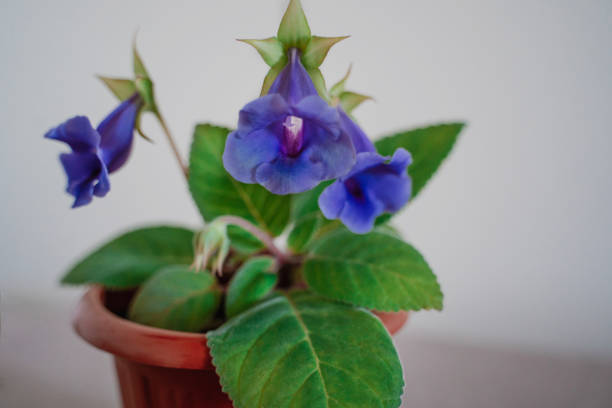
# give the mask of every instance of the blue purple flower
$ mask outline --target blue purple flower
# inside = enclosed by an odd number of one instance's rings
[[[323,191],[319,198],[319,206],[325,217],[329,219],[340,219],[348,229],[355,233],[367,233],[373,228],[376,218],[386,212],[396,212],[409,200],[411,192],[411,180],[406,171],[407,167],[411,162],[411,156],[404,148],[397,149],[391,158],[378,155],[374,146],[362,130],[342,109],[338,108],[344,133],[350,136],[357,151],[357,157],[355,165],[349,173],[337,180]]]
[[[91,202],[94,195],[98,197],[104,197],[110,190],[109,174],[121,168],[129,156],[132,145],[134,128],[137,115],[142,106],[142,99],[137,92],[122,103],[114,110],[94,129],[87,117],[83,116],[74,117],[47,132],[45,138],[61,141],[69,145],[72,151],[68,153],[61,153],[60,159],[68,179],[66,191],[75,198],[72,208],[85,205]]]
[[[339,112],[331,107],[318,95],[311,78],[303,66],[297,49],[290,49],[289,54],[289,63],[280,73],[272,85],[268,94],[249,103],[240,112],[237,130],[228,135],[223,158],[225,169],[238,181],[251,184],[257,183],[276,194],[287,194],[298,193],[312,189],[322,181],[329,180],[345,175],[355,163],[355,151],[349,135],[341,130]]]

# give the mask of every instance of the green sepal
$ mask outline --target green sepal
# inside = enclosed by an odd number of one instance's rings
[[[136,117],[135,124],[135,129],[140,136],[147,141],[151,143],[154,143],[153,139],[148,136],[143,132],[142,128],[142,124],[141,120],[142,116],[142,110],[140,110],[137,115]]]
[[[131,97],[137,90],[133,80],[128,79],[107,77],[103,76],[97,75],[97,78],[101,80],[112,93],[121,101],[123,101]]]
[[[138,77],[135,81],[136,88],[140,94],[144,101],[143,110],[152,112],[156,114],[157,110],[153,88],[153,82],[147,77]]]
[[[266,95],[277,77],[286,65],[288,61],[286,56],[284,54],[281,59],[272,67],[271,67],[266,76],[263,83],[261,92],[261,96]]]
[[[331,97],[339,97],[345,90],[345,86],[348,79],[349,78],[352,71],[352,64],[351,64],[343,78],[340,80],[330,88],[329,93]]]
[[[133,70],[135,78],[149,78],[148,72],[137,49],[136,43],[136,39],[134,37],[133,46]]]
[[[278,40],[283,43],[285,49],[294,48],[298,48],[304,50],[311,38],[311,32],[301,4],[300,0],[291,0],[280,24],[277,35]]]
[[[221,275],[223,271],[223,266],[230,250],[230,239],[227,232],[227,223],[217,219],[207,225],[204,230],[196,234],[195,243],[195,259],[194,264],[197,269],[206,269],[210,261],[214,273]]]
[[[302,55],[301,60],[304,65],[307,69],[314,69],[319,67],[323,62],[332,46],[341,41],[349,37],[350,36],[332,37],[326,37],[312,36]]]
[[[242,265],[231,281],[227,291],[225,305],[226,317],[229,318],[238,315],[269,295],[276,284],[278,279],[278,275],[272,271],[274,263],[274,258],[268,257],[258,257],[250,259]]]
[[[307,70],[320,97],[329,102],[330,100],[326,85],[325,80],[321,72],[318,68],[314,68],[316,69],[311,69]]]
[[[340,94],[339,98],[339,103],[345,112],[350,113],[356,108],[364,102],[369,100],[373,100],[373,98],[369,96],[353,92],[347,91]]]
[[[238,40],[254,47],[268,65],[272,67],[278,63],[282,59],[285,54],[283,44],[275,37],[264,39],[240,39]]]
[[[353,110],[367,100],[372,100],[372,97],[354,92],[346,91],[345,87],[352,70],[352,66],[350,66],[344,77],[330,88],[329,92],[333,105],[340,105],[344,111],[350,114]]]
[[[135,322],[149,326],[171,330],[190,332],[199,332],[206,328],[213,320],[220,305],[221,297],[221,291],[212,275],[208,271],[196,272],[183,265],[164,267],[143,284],[133,299],[128,313],[129,319]]]

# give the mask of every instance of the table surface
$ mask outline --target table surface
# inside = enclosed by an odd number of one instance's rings
[[[612,408],[612,362],[600,362],[527,353],[519,351],[452,343],[422,337],[410,332],[410,325],[394,338],[403,362],[406,388],[402,407],[421,408],[520,408],[524,407],[553,408]],[[15,299],[2,305],[2,329],[0,333],[0,406],[4,408],[67,407],[110,408],[119,406],[118,397],[111,357],[86,344],[73,333],[69,325],[73,302]]]

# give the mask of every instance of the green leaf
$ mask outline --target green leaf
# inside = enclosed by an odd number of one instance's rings
[[[90,254],[73,267],[62,279],[63,284],[101,284],[110,288],[129,288],[139,286],[154,273],[164,266],[180,264],[187,265],[193,261],[193,248],[192,244],[193,232],[184,228],[161,226],[135,230],[122,235],[104,245]]]
[[[219,216],[231,214],[244,218],[260,226],[275,236],[279,235],[283,231],[289,220],[291,197],[272,194],[259,185],[240,183],[230,176],[223,167],[222,156],[229,129],[214,126],[206,124],[196,126],[190,157],[189,186],[193,197],[204,219],[208,222]]]
[[[350,113],[356,108],[364,102],[368,100],[372,100],[373,98],[369,96],[353,92],[347,91],[340,94],[339,98],[339,102],[345,112]]]
[[[135,322],[149,326],[171,330],[190,332],[200,332],[212,321],[218,309],[221,298],[221,291],[217,286],[214,277],[206,271],[196,273],[187,266],[180,265],[166,267],[158,272],[141,287],[132,301],[129,311],[129,319]]]
[[[319,294],[338,300],[375,310],[386,311],[432,309],[441,310],[443,296],[435,276],[422,256],[410,245],[386,233],[375,232],[365,235],[355,235],[344,229],[322,238],[313,248],[303,267],[303,274],[310,287]]]
[[[137,90],[133,80],[128,79],[114,78],[101,76],[97,76],[117,98],[121,101],[123,101],[131,97]]]
[[[284,56],[283,44],[274,37],[264,39],[239,39],[239,41],[246,43],[254,47],[269,66],[272,67],[278,63]]]
[[[381,233],[389,235],[397,239],[402,240],[402,236],[399,230],[393,226],[389,224],[384,224],[375,227],[375,231]]]
[[[296,253],[303,252],[308,247],[317,230],[323,222],[323,218],[322,214],[315,213],[308,215],[301,218],[295,223],[288,237],[288,245],[291,250]]]
[[[368,311],[327,300],[308,292],[296,292],[289,294],[278,294],[231,320],[215,331],[207,333],[208,343],[224,391],[228,393],[236,408],[268,407],[281,408],[392,408],[399,407],[403,387],[402,368],[390,336],[380,321]]]
[[[320,184],[313,189],[293,196],[291,217],[295,221],[292,229],[288,237],[288,245],[296,253],[302,252],[308,246],[318,229],[330,221],[324,218],[318,206],[318,198],[321,192],[332,183],[329,181]]]
[[[241,228],[237,226],[231,225],[227,225],[227,232],[230,239],[232,248],[242,253],[246,254],[250,254],[258,251],[264,248],[264,246],[259,239],[258,239],[250,233]]]
[[[270,271],[274,263],[274,259],[269,257],[257,257],[249,260],[241,267],[232,279],[227,292],[225,307],[227,317],[230,318],[239,314],[261,300],[273,290],[277,282],[277,274]]]
[[[408,171],[412,179],[412,200],[416,197],[432,176],[437,170],[443,161],[451,151],[464,125],[463,123],[451,123],[449,124],[443,124],[402,132],[386,137],[376,141],[375,145],[379,153],[383,155],[392,155],[397,148],[402,147],[409,151],[412,155],[413,163],[409,166]]]
[[[311,32],[301,4],[300,0],[291,0],[287,9],[281,21],[277,35],[278,40],[283,43],[286,49],[295,47],[303,50],[307,45],[311,37]]]
[[[323,62],[332,46],[341,41],[349,37],[350,36],[334,37],[326,37],[312,36],[312,37],[305,50],[301,58],[302,62],[307,69],[317,69]]]

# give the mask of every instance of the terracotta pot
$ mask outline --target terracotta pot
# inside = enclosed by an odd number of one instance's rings
[[[232,408],[232,403],[222,391],[210,357],[205,335],[172,331],[149,327],[132,322],[120,317],[125,311],[132,293],[106,292],[102,287],[93,287],[85,293],[78,306],[73,323],[77,333],[88,342],[98,348],[113,354],[124,408]],[[407,322],[408,312],[397,313],[377,313],[392,335],[396,332]]]

